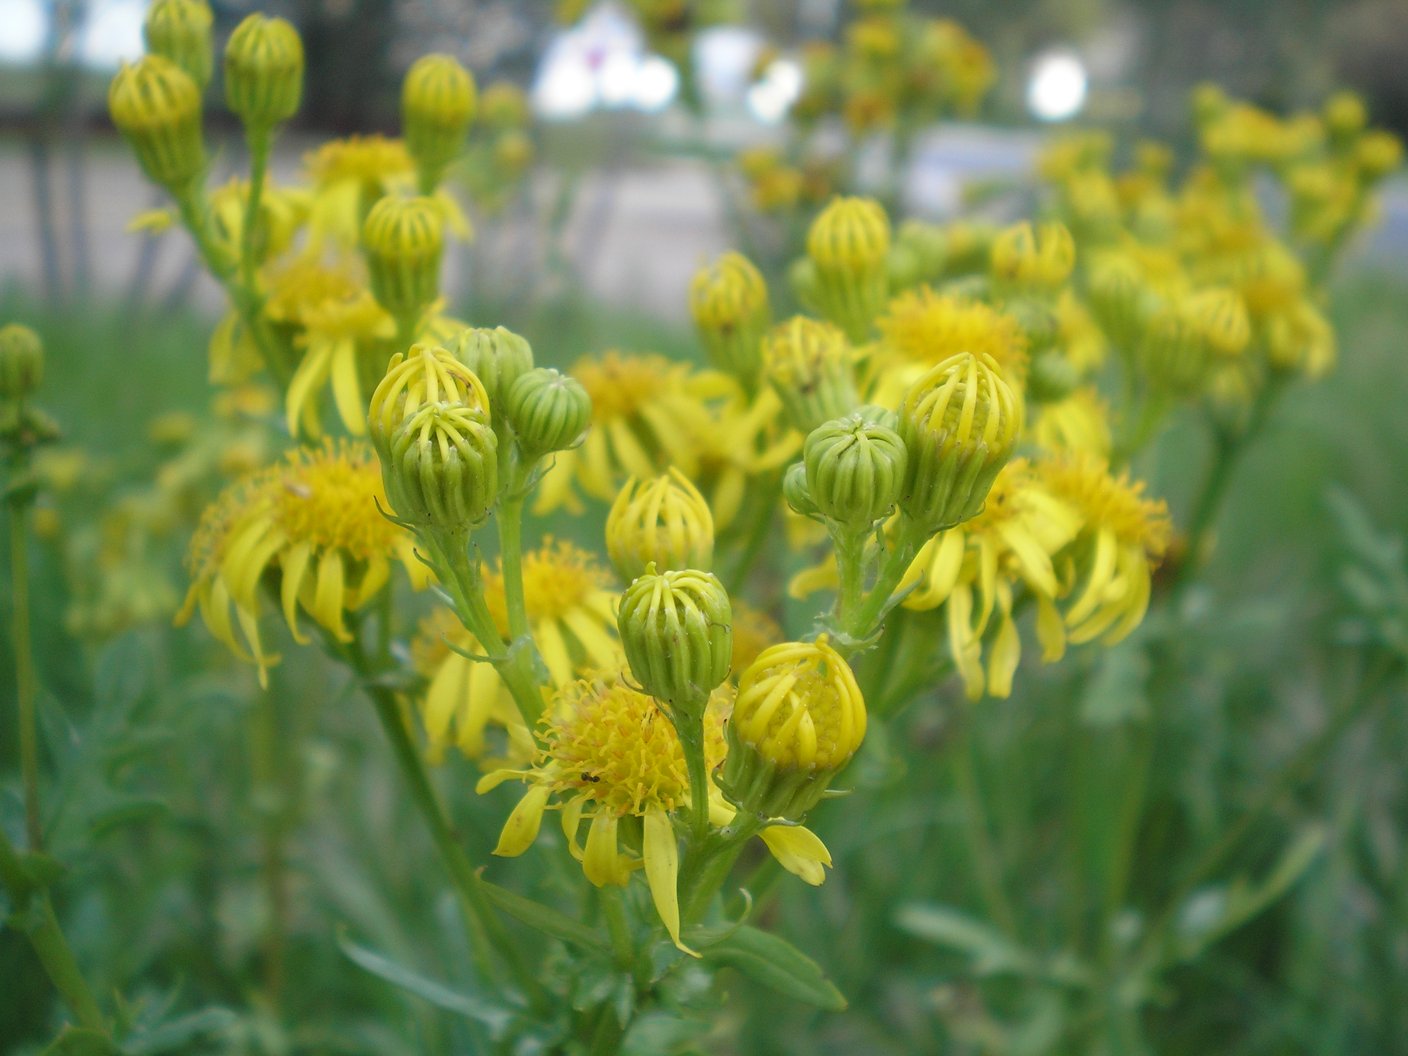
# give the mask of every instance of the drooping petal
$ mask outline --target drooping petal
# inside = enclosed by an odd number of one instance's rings
[[[648,809],[644,816],[642,853],[646,876],[654,904],[674,944],[681,950],[694,956],[699,955],[682,943],[680,936],[680,913],[678,895],[678,843],[669,815],[660,807]]]
[[[515,857],[524,853],[536,838],[540,829],[543,813],[551,791],[549,785],[534,785],[522,798],[510,814],[504,825],[498,842],[492,853],[498,856]]]
[[[783,868],[812,886],[818,886],[825,881],[825,868],[832,865],[832,859],[824,843],[810,830],[801,826],[786,826],[774,825],[763,829],[760,835],[769,850]]]

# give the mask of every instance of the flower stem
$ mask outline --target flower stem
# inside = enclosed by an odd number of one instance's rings
[[[973,760],[972,710],[959,721],[957,742],[953,751],[954,778],[964,807],[967,834],[980,890],[989,915],[1010,937],[1018,934],[1016,919],[1002,884],[1001,867],[990,834]]]
[[[265,987],[270,1000],[277,1009],[283,993],[286,937],[289,917],[289,897],[285,839],[288,814],[280,748],[281,738],[277,706],[272,692],[265,690],[259,693],[251,719],[251,750],[257,810],[260,822],[262,850],[261,872],[264,884],[268,916],[263,950]]]
[[[902,579],[923,541],[907,519],[902,518],[870,591],[861,603],[852,610],[851,617],[839,622],[845,639],[835,645],[845,655],[855,651],[875,632],[878,623],[882,620],[896,588]]]
[[[29,570],[27,553],[29,498],[17,495],[9,502],[9,522],[13,619],[12,632],[18,704],[20,757],[24,794],[27,839],[31,850],[41,850],[43,843],[39,790],[39,765],[37,723],[37,680],[32,651],[29,596]]]
[[[109,1028],[58,922],[47,889],[36,889],[17,850],[0,827],[0,882],[8,889],[16,908],[11,918],[26,935],[52,983],[80,1026],[108,1035]]]
[[[618,969],[629,972],[635,962],[635,953],[631,938],[629,926],[619,890],[611,886],[605,886],[597,889],[604,919],[610,936],[615,963]]]
[[[376,681],[358,641],[354,641],[344,654],[372,702],[413,801],[430,831],[432,839],[456,889],[468,926],[471,942],[482,977],[491,982],[497,975],[487,957],[487,950],[492,948],[504,962],[532,1005],[539,1010],[547,1008],[548,995],[488,902],[480,879],[459,844],[431,783],[420,754],[410,737],[394,693]]]
[[[500,546],[500,555],[510,638],[515,641],[526,638],[529,632],[522,572],[522,522],[525,499],[519,480],[515,482],[502,499],[496,516]]]

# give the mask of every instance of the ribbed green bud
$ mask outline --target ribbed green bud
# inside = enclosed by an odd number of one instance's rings
[[[411,66],[403,82],[401,102],[404,137],[407,148],[420,170],[423,189],[429,190],[438,183],[446,167],[462,153],[475,111],[476,89],[472,76],[454,57],[444,54],[430,54],[420,58]]]
[[[373,294],[382,307],[398,319],[415,318],[439,296],[440,267],[444,244],[443,235],[444,217],[439,205],[429,198],[389,195],[379,200],[368,213],[362,232],[362,243]]]
[[[213,71],[212,12],[206,0],[156,0],[148,10],[143,27],[143,35],[148,53],[165,57],[185,71],[201,90],[209,83]]]
[[[959,353],[938,363],[913,384],[905,396],[899,414],[899,434],[909,455],[900,507],[919,527],[931,534],[966,521],[980,512],[996,475],[1009,460],[1023,429],[1024,409],[1020,396],[1006,381],[997,362],[986,354]]]
[[[533,354],[530,344],[523,338],[501,326],[494,328],[469,328],[463,331],[452,349],[457,358],[468,366],[482,382],[497,416],[501,408],[507,410],[507,395],[513,383],[533,368]]]
[[[859,402],[854,379],[853,354],[844,334],[835,326],[802,316],[796,316],[770,331],[763,345],[763,375],[775,390],[792,425],[805,434],[825,422],[849,413]]]
[[[726,732],[729,749],[718,785],[738,809],[762,817],[800,820],[824,795],[829,782],[849,761],[864,739],[867,723],[865,703],[850,667],[823,637],[814,642],[785,643],[767,648],[741,675],[735,704]]]
[[[284,19],[266,17],[256,13],[243,20],[231,35],[224,54],[224,80],[227,105],[248,128],[266,130],[286,121],[296,113],[301,101],[304,70],[304,54],[302,41],[296,29]]]
[[[1140,363],[1151,385],[1174,395],[1185,396],[1199,392],[1208,378],[1212,362],[1211,347],[1198,324],[1182,304],[1167,304],[1153,315],[1138,353]]]
[[[948,241],[942,228],[937,225],[914,219],[903,221],[898,230],[896,243],[907,248],[916,258],[920,281],[933,281],[943,274],[948,258]]]
[[[862,342],[869,333],[872,321],[879,315],[889,297],[887,258],[891,243],[890,222],[882,206],[873,199],[841,197],[833,200],[814,221],[808,233],[807,245],[808,255],[815,268],[817,281],[816,298],[819,310],[843,329],[852,341]]]
[[[181,191],[204,173],[206,161],[202,138],[202,114],[200,89],[187,73],[168,59],[155,55],[148,55],[120,69],[111,83],[108,95],[109,112],[115,125],[132,146],[143,170],[152,181],[174,192]]]
[[[1203,336],[1214,354],[1223,357],[1236,357],[1247,347],[1251,336],[1250,321],[1242,295],[1227,287],[1209,287],[1191,296],[1183,303],[1183,309]]]
[[[993,242],[991,249],[991,270],[994,282],[1007,288],[1022,291],[1054,291],[1067,281],[1075,265],[1075,243],[1068,229],[1058,222],[1041,223],[1035,230],[1030,222],[1024,221],[1002,231]]]
[[[757,381],[761,363],[761,342],[772,320],[766,283],[758,269],[743,255],[731,252],[723,255],[712,265],[697,272],[692,280],[690,292],[690,307],[697,331],[713,364],[737,377],[751,390]]]
[[[1088,301],[1093,315],[1106,335],[1124,355],[1133,354],[1142,342],[1150,317],[1157,306],[1158,298],[1148,286],[1135,265],[1123,257],[1115,256],[1100,259],[1089,271]]]
[[[816,518],[821,516],[821,512],[807,485],[805,465],[800,461],[789,466],[783,477],[782,491],[784,500],[793,511],[805,517]]]
[[[891,511],[898,500],[904,483],[907,455],[902,439],[893,429],[868,422],[859,412],[821,425],[807,436],[803,452],[807,489],[820,512],[831,520],[854,532],[864,532]]]
[[[1035,356],[1053,345],[1059,336],[1059,321],[1051,305],[1042,299],[1020,296],[1007,301],[1003,306],[1003,312],[1015,318],[1026,339],[1028,352]]]
[[[552,369],[538,368],[524,372],[510,387],[507,398],[507,415],[519,444],[530,459],[540,458],[552,452],[570,450],[582,441],[591,422],[592,404],[586,389],[575,378]]]
[[[42,381],[44,368],[44,352],[41,339],[35,331],[20,324],[9,324],[0,329],[0,398],[9,401],[23,400],[36,390]]]
[[[484,521],[492,507],[498,490],[497,439],[483,411],[461,404],[433,404],[423,407],[399,426],[391,440],[389,457],[381,464],[388,499],[398,517],[410,523],[458,532],[466,531]]]
[[[622,579],[629,582],[653,566],[662,570],[710,569],[713,563],[714,527],[712,512],[697,488],[676,468],[672,467],[666,474],[644,481],[632,477],[621,490],[608,513],[605,534],[608,556]]]
[[[693,570],[655,572],[653,563],[644,574],[636,578],[622,595],[617,616],[618,632],[632,675],[645,692],[668,705],[672,714],[700,715],[710,693],[728,677],[732,653],[732,610],[727,592],[715,574]]]

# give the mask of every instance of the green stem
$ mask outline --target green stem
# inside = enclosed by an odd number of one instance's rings
[[[29,594],[29,571],[27,552],[29,500],[17,496],[9,503],[9,519],[13,621],[12,632],[18,704],[20,757],[24,794],[27,839],[31,850],[42,850],[43,840],[39,792],[39,763],[37,721],[37,680],[32,651]]]
[[[625,911],[622,902],[620,890],[612,886],[605,886],[597,889],[603,914],[611,941],[616,967],[623,971],[630,971],[635,960],[635,952]]]
[[[690,713],[682,716],[676,728],[686,760],[691,796],[690,829],[691,842],[693,846],[703,846],[709,835],[709,778],[704,747],[703,712],[706,701],[700,701]]]
[[[721,832],[713,833],[702,843],[692,845],[684,863],[680,881],[681,922],[685,927],[699,920],[714,895],[722,885],[747,840],[757,833],[761,826],[758,817],[740,813],[729,827]]]
[[[960,719],[957,740],[953,753],[953,766],[955,782],[963,804],[970,850],[974,858],[976,878],[989,916],[1010,936],[1016,937],[1018,933],[1016,918],[1002,884],[1001,869],[991,837],[973,760],[974,747],[972,734],[973,716],[971,711]]]
[[[495,949],[535,1009],[544,1010],[548,1004],[548,993],[522,957],[521,952],[490,905],[483,890],[483,883],[460,846],[426,772],[422,758],[408,732],[394,693],[376,682],[358,642],[354,641],[346,653],[350,665],[359,677],[362,687],[371,699],[382,727],[413,800],[429,829],[436,848],[454,883],[469,928],[471,943],[483,979],[490,982],[497,976],[487,958],[487,948]]]
[[[251,126],[247,132],[247,141],[250,154],[250,168],[249,191],[246,200],[241,231],[240,264],[240,281],[248,297],[257,297],[257,261],[255,249],[256,237],[272,142],[271,129]]]
[[[529,636],[529,630],[522,572],[522,522],[525,498],[517,484],[503,498],[496,516],[500,546],[500,556],[510,638],[516,642]]]
[[[836,600],[835,619],[838,626],[847,626],[849,618],[859,605],[863,594],[865,537],[849,531],[843,527],[832,534],[839,575],[839,589]]]
[[[879,570],[874,584],[862,603],[853,609],[851,618],[843,621],[839,624],[846,640],[836,644],[839,651],[846,655],[854,651],[873,634],[884,615],[896,588],[903,577],[923,541],[907,519],[902,519]]]
[[[1155,738],[1154,720],[1151,716],[1144,719],[1136,735],[1132,772],[1124,782],[1123,797],[1116,818],[1117,828],[1114,850],[1105,888],[1103,941],[1110,942],[1113,932],[1113,923],[1125,896],[1138,836],[1138,828],[1148,784]]]
[[[109,1036],[109,1029],[95,998],[60,927],[47,890],[35,890],[18,852],[5,832],[0,827],[0,881],[8,888],[16,910],[12,917],[25,933],[52,983],[80,1026]]]
[[[285,849],[286,823],[288,815],[281,775],[283,768],[280,758],[281,731],[275,698],[272,692],[266,690],[259,693],[252,717],[251,746],[257,809],[260,821],[262,849],[262,872],[268,916],[264,947],[265,986],[269,997],[275,1008],[279,1007],[284,985],[285,945],[289,916],[289,897]]]

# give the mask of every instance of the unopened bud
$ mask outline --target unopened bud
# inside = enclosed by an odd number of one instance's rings
[[[935,365],[910,387],[901,405],[899,431],[908,455],[905,483],[900,507],[920,527],[931,534],[966,521],[980,512],[996,475],[1010,458],[1023,427],[1024,410],[1021,398],[1006,381],[998,364],[987,354],[958,353]]]
[[[1001,232],[993,242],[991,250],[991,271],[995,282],[1011,289],[1039,292],[1057,290],[1069,277],[1075,264],[1075,244],[1069,230],[1058,222],[1043,223],[1035,230],[1030,222],[1024,221]]]
[[[9,324],[0,329],[0,400],[17,401],[25,399],[37,389],[43,379],[44,361],[44,352],[41,339],[35,331],[20,324]]]
[[[427,344],[416,344],[406,353],[393,354],[384,376],[371,397],[368,414],[368,433],[378,453],[385,460],[389,458],[392,438],[403,423],[414,416],[425,407],[439,404],[462,405],[489,415],[490,405],[484,386],[473,372],[444,348]]]
[[[889,295],[887,259],[891,244],[890,222],[882,206],[873,199],[841,197],[833,200],[814,221],[808,233],[807,245],[808,255],[815,268],[817,282],[816,297],[819,310],[843,328],[852,341],[864,341],[872,322],[884,307]]]
[[[1207,379],[1211,365],[1211,348],[1200,328],[1183,304],[1167,304],[1154,314],[1149,323],[1143,343],[1139,350],[1139,358],[1149,382],[1155,387],[1174,395],[1185,396],[1198,392]]]
[[[783,477],[782,491],[784,499],[790,509],[803,517],[820,518],[821,512],[807,485],[805,465],[800,461],[789,466]]]
[[[406,147],[421,171],[422,188],[428,190],[438,183],[445,169],[464,149],[467,133],[475,113],[476,91],[472,76],[453,56],[442,54],[431,54],[419,58],[407,71],[402,90],[402,117]]]
[[[866,707],[850,666],[823,638],[811,643],[786,643],[765,649],[741,675],[737,696],[727,730],[729,750],[719,785],[740,810],[763,816],[800,820],[822,797],[831,778],[846,765],[862,743],[866,729]]]
[[[514,382],[508,392],[507,415],[519,444],[530,459],[540,458],[552,452],[568,450],[580,444],[591,422],[592,404],[589,393],[577,379],[553,369],[537,368],[526,372]]]
[[[212,12],[206,0],[155,0],[147,13],[143,26],[143,35],[148,53],[165,57],[185,71],[201,90],[209,83],[213,71]]]
[[[1090,271],[1088,301],[1093,315],[1106,335],[1122,354],[1130,355],[1140,346],[1151,315],[1157,306],[1157,297],[1148,287],[1136,266],[1123,257],[1113,256],[1098,260]]]
[[[175,192],[188,186],[205,171],[200,89],[186,72],[169,60],[157,55],[149,55],[121,68],[112,81],[107,98],[112,121],[132,146],[145,173],[151,180]]]
[[[443,251],[444,216],[439,205],[429,198],[389,195],[377,201],[367,216],[362,233],[362,243],[367,261],[372,292],[383,308],[399,319],[417,316],[439,296],[440,263]]]
[[[471,328],[464,330],[455,343],[452,351],[482,382],[496,417],[507,409],[507,394],[515,381],[533,368],[533,355],[531,345],[523,338],[501,326],[494,328]]]
[[[629,582],[645,572],[650,565],[662,570],[711,569],[713,560],[714,530],[712,513],[699,491],[678,469],[672,467],[667,474],[645,481],[632,477],[617,496],[608,515],[605,532],[608,556],[622,579]]]
[[[714,574],[690,569],[655,573],[652,566],[633,581],[621,597],[617,620],[621,642],[633,676],[645,692],[669,705],[672,715],[700,715],[710,693],[728,677],[732,654],[732,610],[727,592]]]
[[[803,456],[808,492],[823,515],[854,532],[865,532],[878,520],[888,515],[898,500],[904,482],[907,457],[903,442],[896,432],[884,426],[867,422],[860,413],[855,414],[820,425],[806,437]]]
[[[698,271],[691,282],[690,307],[698,333],[714,365],[736,376],[751,389],[757,380],[761,359],[761,342],[771,321],[768,292],[763,276],[745,256],[731,252],[725,254],[711,266]]]
[[[1184,305],[1185,311],[1208,343],[1213,354],[1224,357],[1234,357],[1240,354],[1249,343],[1251,334],[1250,322],[1243,298],[1234,290],[1223,286],[1206,289],[1190,297]]]
[[[806,434],[824,422],[843,416],[854,409],[859,402],[854,379],[853,354],[844,334],[833,325],[797,315],[774,328],[765,340],[763,348],[763,374],[776,392],[792,425]]]
[[[425,406],[400,425],[391,440],[389,457],[381,462],[387,496],[397,516],[410,523],[462,533],[482,522],[492,508],[498,490],[497,441],[483,411],[461,404],[433,404]]]
[[[228,42],[224,56],[225,95],[228,107],[248,128],[266,130],[286,121],[296,113],[301,102],[304,68],[304,54],[302,42],[296,29],[284,19],[266,17],[257,13],[250,15],[236,27]]]

